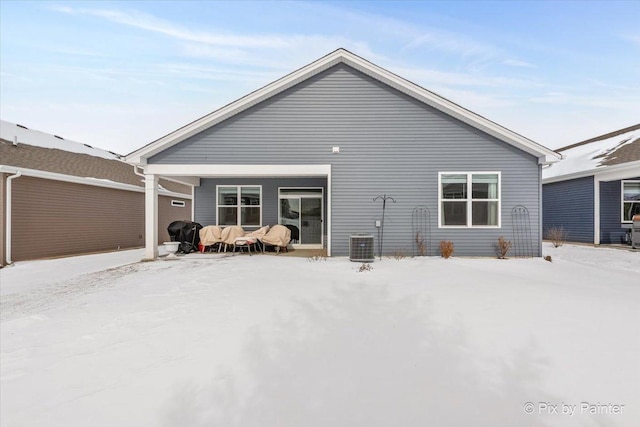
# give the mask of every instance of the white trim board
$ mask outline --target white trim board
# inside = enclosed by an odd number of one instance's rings
[[[623,190],[622,181],[634,182],[637,180],[624,180],[624,178],[604,179],[599,175],[595,175],[593,182],[594,198],[593,202],[594,210],[594,226],[593,230],[594,232],[594,236],[593,240],[595,245],[600,245],[601,229],[601,224],[600,209],[601,205],[600,188],[600,183],[610,181],[621,179],[620,194],[621,199],[620,203],[622,204],[622,200],[623,196],[622,194]],[[620,220],[620,224],[630,224],[630,222],[623,221],[621,215]],[[621,213],[622,215],[622,208]]]
[[[306,249],[323,249],[325,241],[324,229],[326,212],[325,214],[325,205],[324,201],[325,193],[323,187],[286,187],[278,187],[278,201],[277,214],[278,222],[279,224],[282,218],[281,205],[280,201],[283,199],[293,198],[294,199],[320,199],[321,203],[321,244],[310,244],[300,243],[291,245],[295,248]],[[295,192],[284,195],[280,194],[282,190],[302,190],[297,195]],[[301,194],[306,190],[311,190],[309,189],[320,190],[320,193],[310,194]],[[300,227],[300,234],[302,234],[302,228]]]
[[[624,220],[624,202],[625,204],[624,195],[624,184],[627,183],[633,183],[640,184],[640,180],[630,179],[627,180],[623,179],[620,183],[620,192],[621,214],[620,218],[621,220],[621,224],[633,224],[632,218],[631,220]],[[628,203],[635,203],[635,201],[625,201]]]
[[[191,175],[198,176],[202,178],[209,177],[315,177],[327,177],[330,173],[331,169],[331,165],[253,165],[240,164],[236,165],[222,164],[216,165],[206,164],[190,165],[180,164],[176,165],[172,164],[148,164],[145,168],[145,173],[165,176],[178,175]]]
[[[231,184],[218,184],[216,187],[216,223],[215,225],[220,227],[237,226],[244,228],[257,229],[263,227],[263,186],[260,184],[243,184],[239,185]],[[259,198],[260,202],[259,205],[242,205],[242,188],[250,187],[259,188]],[[253,208],[258,207],[260,210],[260,215],[259,224],[255,225],[246,224],[242,224],[242,207],[248,207]],[[224,205],[220,204],[220,188],[233,188],[236,188],[236,205]],[[220,208],[225,208],[225,207],[237,209],[236,214],[236,224],[220,224]]]
[[[125,161],[141,165],[145,164],[146,159],[175,145],[281,92],[302,82],[339,63],[343,63],[418,100],[530,154],[536,156],[540,164],[552,163],[561,160],[560,154],[452,102],[358,56],[341,48],[333,52],[217,110],[190,123],[163,137],[127,155]]]
[[[502,193],[501,188],[502,182],[501,171],[438,171],[438,213],[437,217],[438,225],[438,229],[498,229],[502,228],[501,216],[502,204]],[[498,197],[494,199],[474,199],[471,197],[472,193],[473,175],[497,175],[498,179]],[[472,225],[472,205],[474,201],[497,201],[498,205],[497,214],[497,225]],[[468,197],[464,199],[442,199],[442,175],[466,175],[467,179],[467,191]],[[447,201],[456,201],[467,204],[467,225],[442,225],[442,204]]]
[[[640,176],[640,160],[636,161],[609,166],[603,166],[587,170],[564,175],[556,176],[542,179],[542,184],[546,184],[565,181],[575,179],[591,176],[595,177],[601,181],[613,181],[622,179],[633,178]]]
[[[26,176],[38,178],[65,182],[113,189],[143,193],[145,192],[145,188],[123,183],[95,178],[75,176],[31,169],[0,165],[0,173],[14,174],[20,170],[22,176]],[[159,195],[192,200],[192,194],[185,194],[173,192],[165,190],[159,190]]]

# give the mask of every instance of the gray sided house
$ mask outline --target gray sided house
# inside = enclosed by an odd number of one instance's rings
[[[561,148],[557,151],[563,155],[563,160],[543,170],[543,226],[545,230],[554,227],[562,227],[567,234],[567,241],[600,244],[618,244],[626,242],[634,214],[640,214],[640,124]]]
[[[512,210],[518,205],[528,208],[533,255],[540,255],[541,229],[541,166],[560,159],[558,154],[340,48],[330,54],[128,155],[127,160],[141,166],[147,178],[147,230],[155,230],[155,180],[158,175],[178,177],[195,185],[194,220],[204,225],[240,225],[248,230],[278,223],[294,225],[301,231],[296,243],[301,247],[326,247],[330,255],[343,256],[349,253],[349,237],[355,233],[379,234],[375,224],[382,217],[382,203],[373,199],[387,194],[397,202],[387,202],[385,214],[384,245],[386,255],[400,250],[412,254],[416,238],[412,224],[414,208],[428,207],[430,236],[426,253],[436,255],[440,240],[454,241],[456,255],[493,256],[498,237],[513,238]],[[147,258],[158,256],[154,245],[147,244]]]
[[[0,121],[0,226],[0,266],[25,260],[83,254],[102,251],[141,247],[145,241],[145,215],[144,178],[135,174],[133,166],[122,161],[117,154],[34,130],[10,122]],[[161,223],[191,218],[192,187],[163,179],[159,183],[159,215]],[[169,240],[166,225],[154,233],[158,243]]]

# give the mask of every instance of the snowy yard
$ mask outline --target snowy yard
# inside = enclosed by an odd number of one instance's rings
[[[545,245],[545,252],[554,258],[552,263],[539,259],[383,259],[372,264],[373,271],[357,272],[360,265],[341,258],[312,262],[304,258],[259,255],[188,257],[175,261],[126,264],[141,259],[141,251],[22,263],[0,270],[1,346],[0,425],[5,426],[423,426],[638,426],[640,411],[640,252],[566,245],[557,249]]]

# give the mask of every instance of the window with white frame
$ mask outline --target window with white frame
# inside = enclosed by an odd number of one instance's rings
[[[439,172],[439,227],[500,227],[500,172]]]
[[[224,226],[238,225],[244,227],[260,227],[262,214],[261,205],[261,200],[262,186],[224,186],[217,186],[217,225]]]
[[[640,181],[622,181],[622,222],[631,222],[634,215],[640,214]]]

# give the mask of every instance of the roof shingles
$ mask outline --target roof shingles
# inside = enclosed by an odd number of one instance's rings
[[[543,179],[557,179],[564,176],[572,177],[577,174],[608,170],[606,168],[640,161],[640,124],[632,126],[561,148],[557,150],[564,156],[563,160],[543,170]]]
[[[144,187],[143,179],[134,173],[133,165],[119,160],[112,160],[100,157],[66,151],[58,149],[46,148],[24,144],[15,145],[9,141],[0,139],[0,163],[7,166],[30,169],[74,176],[100,179],[137,186]],[[161,179],[160,184],[165,190],[185,194],[191,194],[189,186]]]

